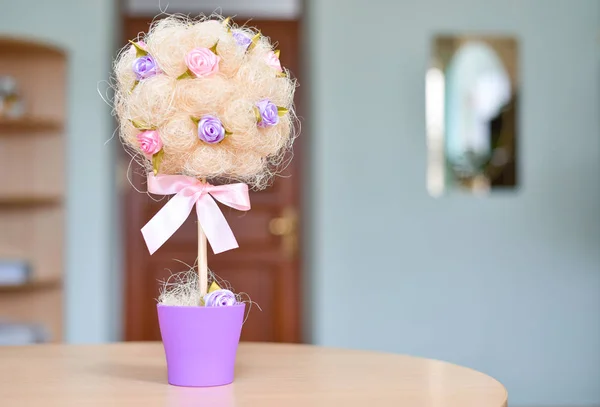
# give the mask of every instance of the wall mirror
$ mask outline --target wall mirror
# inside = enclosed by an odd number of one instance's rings
[[[459,35],[440,35],[433,38],[431,62],[426,74],[426,119],[428,156],[427,187],[430,194],[436,196],[455,190],[478,194],[486,194],[498,188],[517,188],[518,108],[519,97],[518,46],[516,39],[511,37]]]

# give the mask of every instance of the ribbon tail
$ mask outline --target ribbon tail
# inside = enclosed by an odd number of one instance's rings
[[[214,199],[228,206],[237,210],[244,211],[250,210],[250,199],[247,185],[242,183],[238,183],[236,184],[231,184],[223,186],[212,187],[209,192]]]
[[[213,198],[209,194],[204,194],[196,203],[196,212],[201,226],[214,253],[217,254],[239,247],[234,235],[222,212]]]
[[[196,196],[188,196],[178,193],[165,204],[155,215],[141,230],[150,254],[152,254],[166,242],[185,221],[190,214],[196,200]]]

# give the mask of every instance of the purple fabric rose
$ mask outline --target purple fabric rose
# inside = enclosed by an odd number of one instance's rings
[[[145,55],[134,60],[133,65],[133,70],[138,80],[146,79],[155,75],[160,71],[154,59],[149,55]]]
[[[233,36],[237,44],[241,47],[245,49],[247,49],[250,45],[252,43],[252,39],[246,35],[243,31],[237,30],[233,32]]]
[[[236,304],[237,302],[235,295],[230,290],[224,289],[219,289],[207,294],[204,296],[205,306],[210,307],[214,307],[231,306]]]
[[[256,106],[260,114],[261,119],[258,123],[258,127],[269,127],[278,124],[279,120],[279,116],[277,106],[271,102],[267,98],[257,103]]]
[[[198,124],[198,137],[203,141],[211,144],[218,143],[224,139],[226,131],[221,122],[217,117],[209,115],[202,117]]]

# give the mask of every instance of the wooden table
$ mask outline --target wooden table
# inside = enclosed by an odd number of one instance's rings
[[[233,407],[257,406],[264,407],[326,406],[331,407],[381,407],[386,406],[427,407],[506,407],[508,393],[498,381],[477,371],[443,362],[392,354],[324,348],[305,345],[243,343],[239,347],[235,381],[232,385],[210,388],[186,388],[167,385],[163,348],[160,343],[120,343],[94,346],[50,345],[0,348],[0,405],[24,407],[35,406],[54,407],[89,406],[118,407],[122,406]]]

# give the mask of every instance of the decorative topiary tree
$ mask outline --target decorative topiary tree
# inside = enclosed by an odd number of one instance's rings
[[[169,382],[182,385],[203,385],[222,384],[233,380],[233,358],[241,330],[244,305],[232,292],[214,285],[208,286],[207,239],[216,254],[237,247],[237,242],[215,200],[239,210],[250,210],[248,188],[263,190],[281,167],[294,139],[294,121],[293,99],[296,83],[279,63],[279,51],[255,29],[235,26],[229,18],[224,19],[219,16],[203,17],[193,20],[186,17],[170,16],[153,23],[148,33],[133,41],[121,51],[115,63],[115,111],[119,121],[121,138],[125,146],[148,172],[148,192],[173,196],[142,230],[151,255],[180,227],[195,206],[198,218],[198,284],[195,288],[198,310],[221,307],[230,311],[219,311],[219,318],[214,312],[185,310],[172,306],[190,304],[159,304],[159,319],[169,367]],[[198,371],[189,368],[190,358],[203,364],[215,354],[221,355],[218,365]],[[221,333],[209,341],[202,332],[221,325]],[[200,352],[191,356],[189,347],[208,349],[213,353]],[[172,349],[187,349],[185,356]]]

